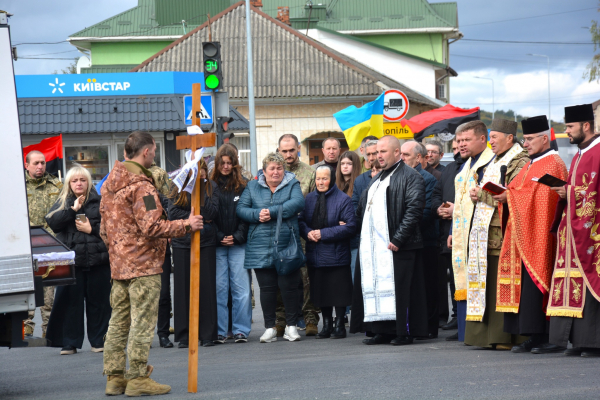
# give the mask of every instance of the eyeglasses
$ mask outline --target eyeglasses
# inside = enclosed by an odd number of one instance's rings
[[[440,152],[438,151],[432,150],[428,150],[427,153],[430,154],[440,154]]]
[[[540,134],[541,135],[537,135],[533,137],[529,137],[525,138],[524,136],[524,144],[525,142],[527,143],[531,143],[534,139],[538,137],[545,136]]]

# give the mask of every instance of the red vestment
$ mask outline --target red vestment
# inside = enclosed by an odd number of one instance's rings
[[[550,230],[554,218],[559,196],[547,186],[536,182],[531,178],[540,178],[547,173],[566,181],[567,173],[566,166],[556,151],[552,150],[525,165],[518,174],[507,187],[507,202],[509,214],[500,255],[498,270],[496,311],[518,313],[521,296],[521,264],[523,264],[535,284],[545,297],[548,293],[553,267],[554,257],[555,239]]]
[[[566,184],[567,200],[559,203],[556,216],[561,219],[558,229],[558,241],[556,262],[552,279],[552,283],[547,315],[582,318],[586,295],[586,289],[590,291],[596,300],[600,301],[600,233],[598,229],[600,221],[596,219],[599,210],[600,198],[600,137],[596,137],[590,145],[581,151],[574,157]]]

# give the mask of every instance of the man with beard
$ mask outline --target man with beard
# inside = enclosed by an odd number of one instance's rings
[[[427,336],[427,314],[423,275],[421,269],[420,250],[423,245],[419,224],[422,217],[425,200],[424,180],[419,173],[401,161],[400,143],[398,139],[392,136],[384,136],[377,142],[378,158],[382,171],[372,181],[361,197],[357,211],[358,224],[361,228],[361,239],[359,251],[359,259],[356,266],[354,291],[352,308],[351,333],[367,331],[375,335],[363,341],[369,345],[388,343],[395,345],[405,345],[413,343],[413,338]]]
[[[548,343],[548,324],[544,310],[546,309],[555,251],[556,241],[550,231],[559,197],[550,187],[539,183],[535,180],[548,173],[562,180],[566,180],[567,174],[566,166],[556,151],[550,148],[551,139],[549,125],[545,115],[522,120],[524,146],[531,160],[507,186],[507,190],[493,198],[501,203],[502,219],[506,221],[503,244],[499,259],[496,311],[504,313],[504,332],[514,335],[530,336],[528,340],[512,348],[513,353],[533,352],[539,354],[559,351],[563,348]]]
[[[573,348],[564,351],[568,355],[580,355],[584,357],[600,357],[600,236],[598,218],[600,199],[600,137],[594,133],[594,112],[591,104],[565,107],[565,119],[566,131],[572,144],[578,145],[579,150],[572,162],[566,185],[552,189],[561,197],[555,215],[555,225],[558,225],[558,245],[556,261],[550,287],[550,298],[547,313],[550,318],[550,343],[560,346],[566,347],[568,341],[572,342]]]
[[[464,341],[465,328],[467,309],[467,283],[466,266],[468,259],[469,234],[475,205],[470,196],[470,191],[477,186],[483,177],[484,169],[494,157],[494,153],[487,145],[487,128],[482,121],[471,121],[460,126],[456,133],[457,141],[462,159],[467,158],[455,178],[455,198],[451,229],[447,244],[452,250],[452,264],[455,281],[455,298],[457,302],[458,326],[458,341]]]
[[[495,157],[486,167],[480,184],[470,190],[471,199],[476,203],[469,235],[469,247],[467,269],[467,310],[465,338],[465,344],[481,347],[492,348],[512,343],[517,339],[504,332],[504,314],[496,312],[496,290],[498,271],[498,261],[503,238],[497,200],[493,199],[491,194],[482,188],[487,183],[502,185],[510,183],[528,161],[527,152],[516,142],[517,122],[501,119],[494,119],[490,127],[489,142]],[[502,167],[506,167],[506,176],[502,177]]]

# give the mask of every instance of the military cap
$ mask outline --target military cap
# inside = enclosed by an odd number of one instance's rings
[[[537,116],[522,120],[521,122],[523,131],[523,135],[536,134],[550,130],[547,117],[544,115],[540,115],[542,116]]]

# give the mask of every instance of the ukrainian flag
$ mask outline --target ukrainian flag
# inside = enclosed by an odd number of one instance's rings
[[[350,150],[355,150],[359,148],[362,139],[370,134],[380,138],[383,134],[383,121],[384,93],[383,93],[373,101],[364,105],[360,108],[352,106],[338,112],[333,115],[344,134]]]

